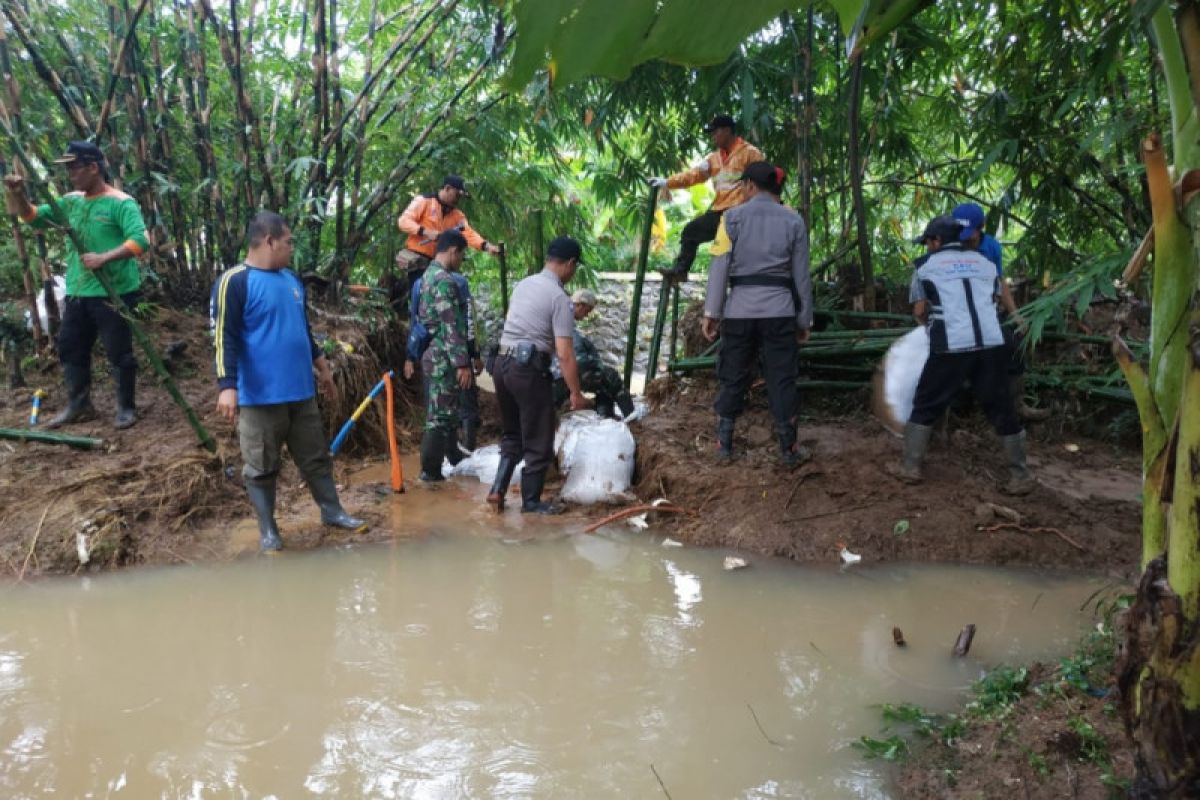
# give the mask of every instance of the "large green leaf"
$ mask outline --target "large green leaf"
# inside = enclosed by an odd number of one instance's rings
[[[696,66],[723,62],[740,43],[786,11],[808,5],[804,0],[744,0],[740,4],[719,0],[567,0],[515,0],[516,31],[514,53],[507,80],[514,89],[525,86],[538,68],[549,63],[554,81],[566,85],[590,74],[624,80],[636,65],[654,59]],[[932,0],[829,0],[852,44],[880,37]]]

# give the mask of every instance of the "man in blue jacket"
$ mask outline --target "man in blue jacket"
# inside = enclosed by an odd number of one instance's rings
[[[366,530],[365,522],[349,515],[340,504],[334,482],[328,443],[315,397],[314,366],[322,393],[331,400],[337,392],[328,363],[313,339],[306,312],[304,287],[298,276],[288,268],[294,249],[293,235],[281,215],[263,211],[256,215],[248,228],[249,250],[243,263],[224,272],[212,288],[210,315],[215,342],[219,413],[230,421],[237,420],[245,486],[260,526],[260,548],[265,552],[279,551],[283,544],[273,515],[282,448],[285,442],[319,507],[323,524],[356,531]]]

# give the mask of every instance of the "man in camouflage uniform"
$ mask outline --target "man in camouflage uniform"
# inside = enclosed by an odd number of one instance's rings
[[[422,357],[422,369],[426,379],[427,406],[426,419],[420,454],[421,464],[420,480],[428,482],[443,480],[441,466],[447,450],[456,439],[460,392],[473,385],[474,377],[468,346],[468,319],[453,274],[461,267],[468,244],[462,233],[450,229],[440,234],[437,240],[435,257],[423,275],[420,300],[420,319],[432,336],[430,343]]]
[[[615,419],[614,404],[620,408],[624,418],[630,417],[634,409],[631,397],[624,389],[622,379],[615,369],[604,364],[594,344],[576,328],[573,335],[573,343],[582,391],[595,393],[595,411],[602,417]],[[574,319],[578,322],[587,317],[597,306],[597,299],[594,293],[586,289],[580,289],[573,294]],[[569,399],[569,391],[560,371],[557,358],[555,358],[551,370],[554,377],[554,398],[556,407],[560,407]]]

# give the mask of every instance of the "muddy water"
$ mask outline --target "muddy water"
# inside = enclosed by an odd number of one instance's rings
[[[748,570],[722,571],[723,552],[661,547],[661,537],[619,529],[591,536],[538,524],[521,525],[517,514],[499,531],[465,507],[457,528],[417,512],[416,491],[397,499],[395,521],[411,534],[389,545],[251,559],[228,565],[157,570],[0,588],[0,797],[88,797],[662,797],[656,772],[673,797],[887,797],[890,788],[883,766],[863,760],[849,742],[880,727],[876,703],[909,701],[949,710],[985,665],[1061,655],[1089,621],[1079,607],[1102,584],[1097,579],[972,568],[893,566],[816,569],[756,558]],[[947,655],[958,629],[969,621],[980,626],[970,658],[958,662]],[[437,499],[455,505],[477,492],[471,486],[450,486]],[[891,626],[902,626],[910,644],[904,651],[892,645]]]

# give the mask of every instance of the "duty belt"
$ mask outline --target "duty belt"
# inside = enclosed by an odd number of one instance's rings
[[[801,300],[793,279],[789,276],[769,275],[742,275],[729,277],[729,284],[731,288],[742,286],[761,286],[787,288],[791,293],[795,308],[795,312],[799,314],[801,310]]]
[[[551,355],[534,347],[534,352],[532,357],[529,362],[530,365],[540,369],[549,369],[552,361]],[[517,347],[513,346],[507,347],[503,346],[499,348],[497,355],[503,357],[509,357],[515,359],[517,355]]]

